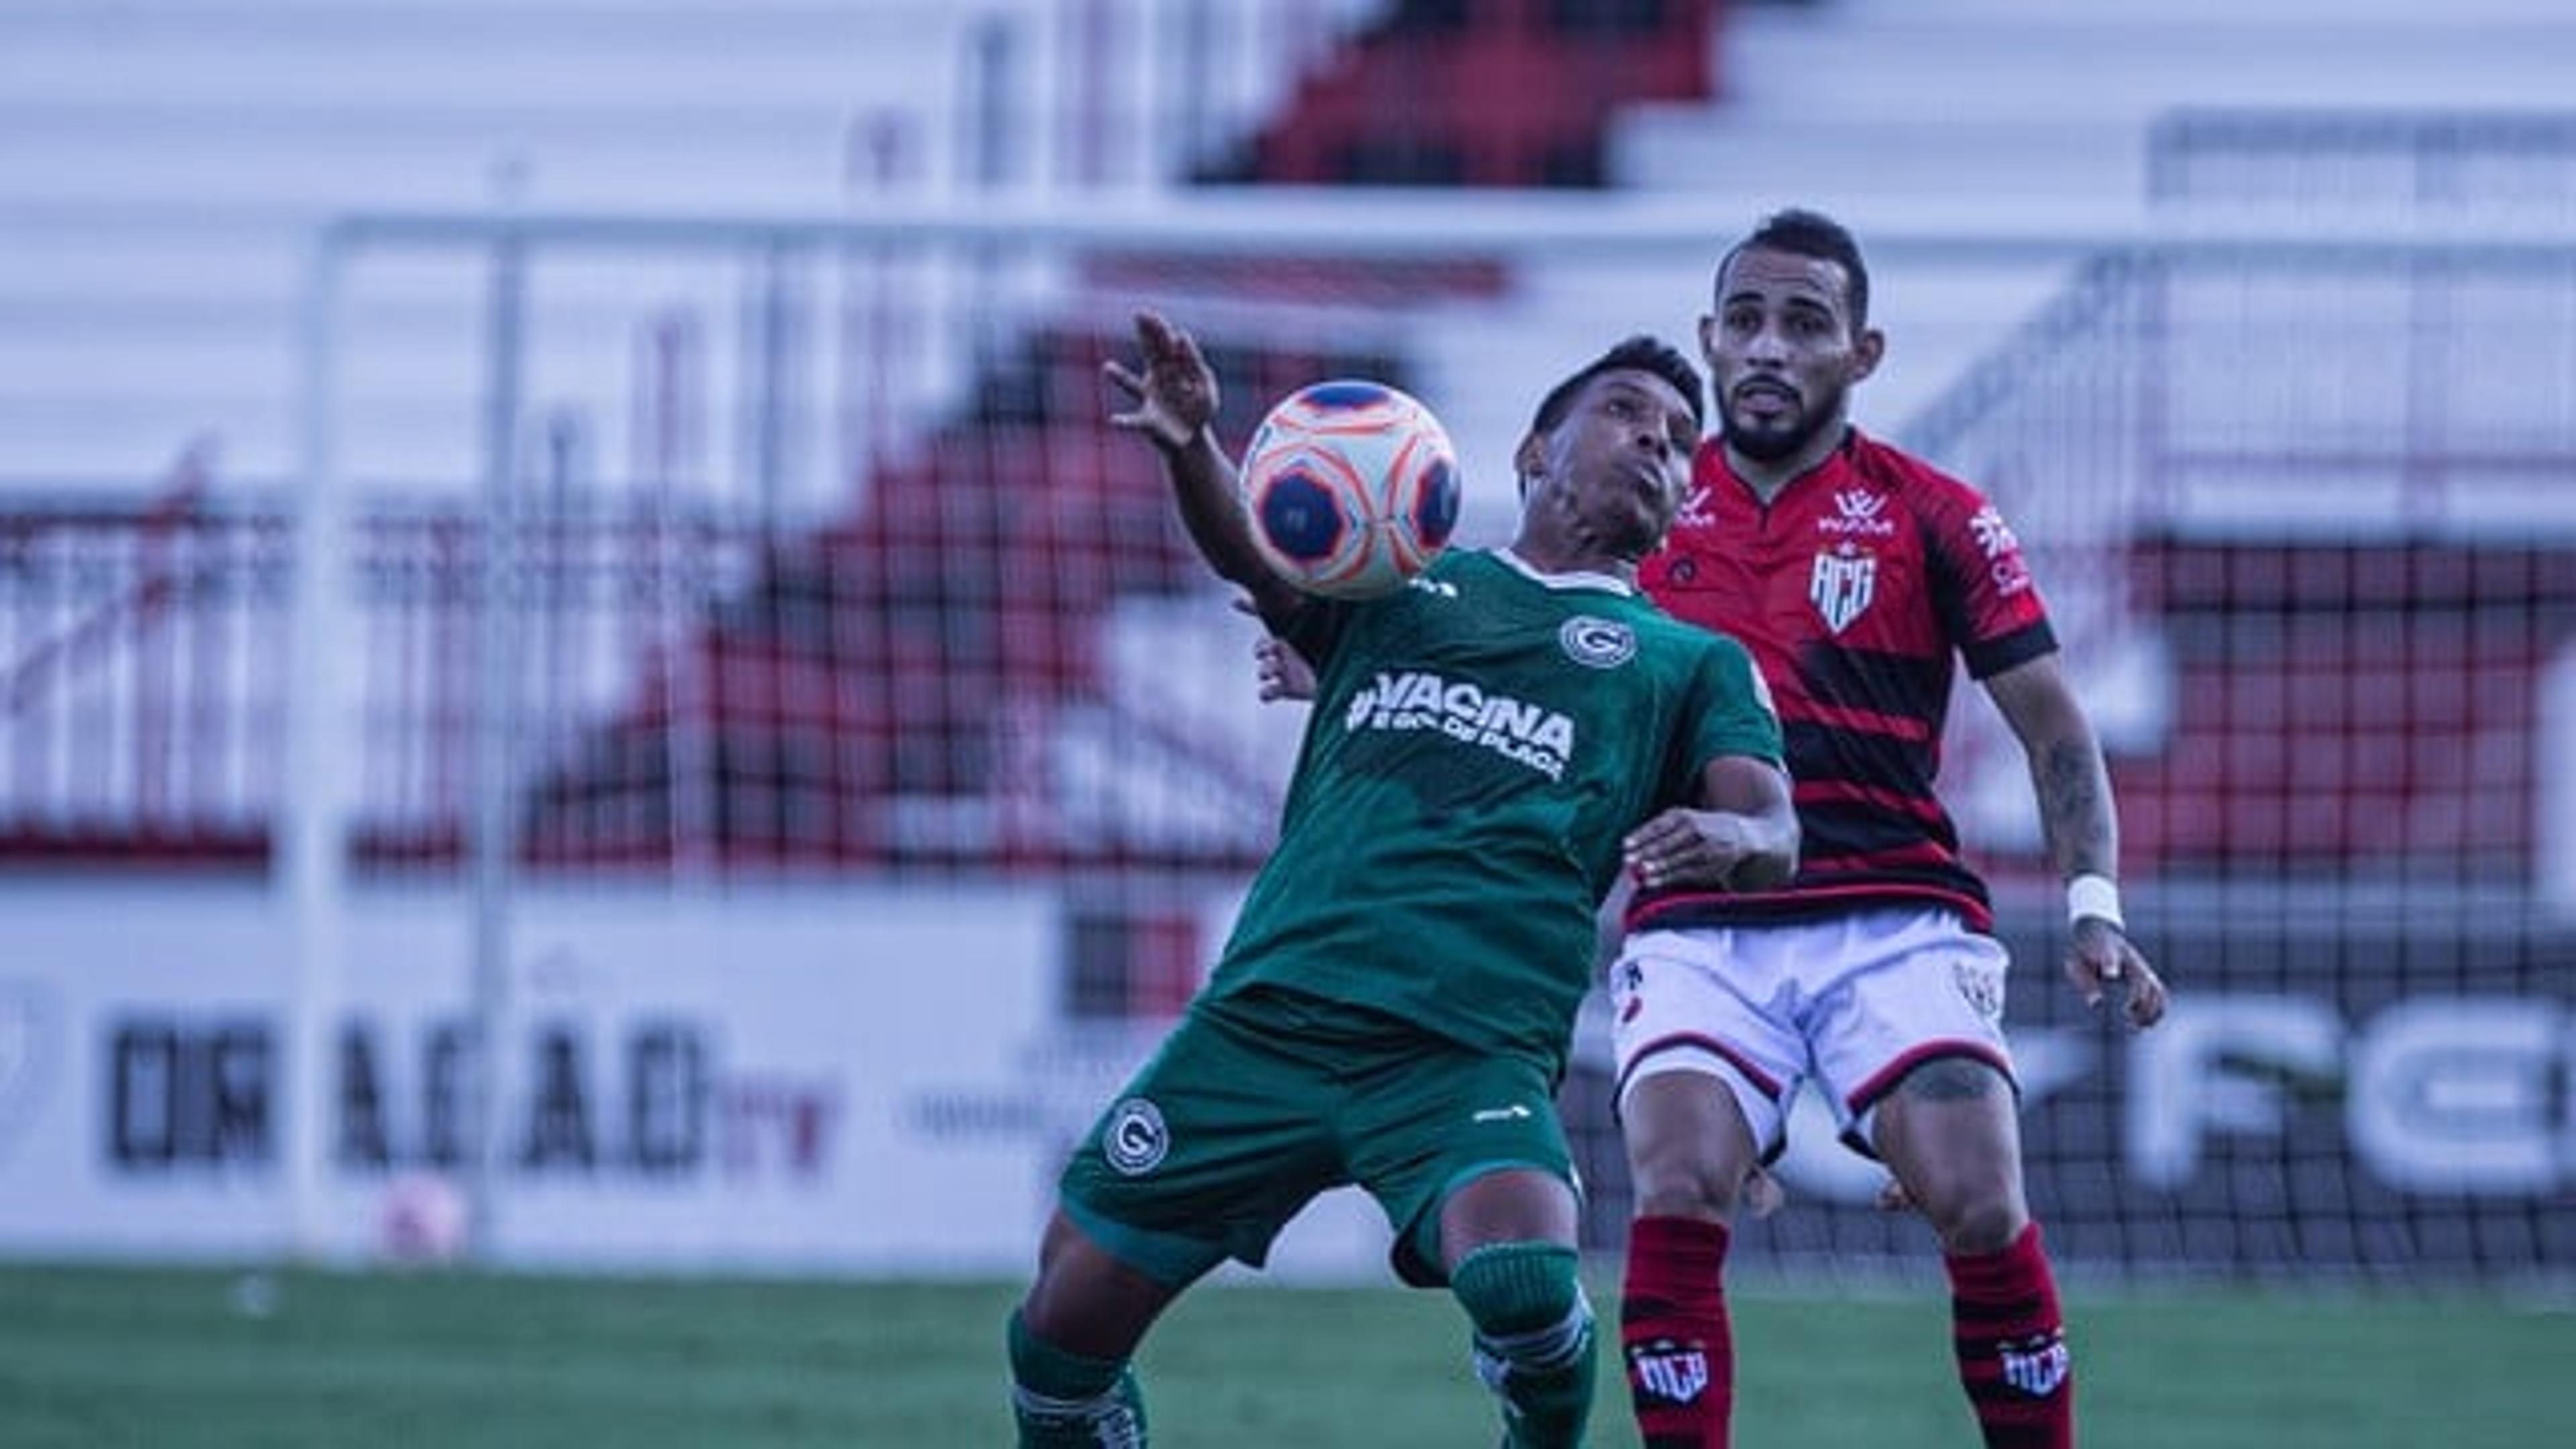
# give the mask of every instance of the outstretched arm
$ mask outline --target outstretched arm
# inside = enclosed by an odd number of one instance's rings
[[[1986,680],[1987,689],[2027,754],[2045,838],[2054,864],[2071,886],[2089,876],[2098,883],[2069,891],[2073,911],[2065,973],[2089,1004],[2099,1003],[2108,988],[2125,993],[2125,1016],[2135,1027],[2151,1026],[2163,1016],[2168,1001],[2165,985],[2127,935],[2105,893],[2117,876],[2118,844],[2116,809],[2102,752],[2088,719],[2066,682],[2055,654],[2047,654],[1999,673]]]
[[[1218,444],[1212,427],[1219,400],[1217,378],[1193,338],[1157,314],[1140,310],[1134,321],[1142,368],[1134,370],[1114,359],[1103,362],[1103,373],[1135,406],[1109,414],[1112,427],[1140,436],[1154,446],[1162,458],[1183,523],[1204,558],[1219,575],[1245,589],[1262,618],[1275,622],[1295,613],[1303,597],[1268,568],[1254,548],[1239,494],[1235,466]]]

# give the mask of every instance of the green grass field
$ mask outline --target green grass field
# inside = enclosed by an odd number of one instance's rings
[[[984,1446],[1008,1444],[998,1333],[1013,1287],[416,1275],[281,1274],[246,1294],[241,1273],[0,1266],[0,1444],[11,1446],[705,1446]],[[2576,1445],[2576,1317],[2567,1304],[2462,1297],[2072,1292],[2086,1443],[2096,1449],[2414,1449]],[[1491,1445],[1491,1410],[1467,1377],[1456,1311],[1440,1294],[1210,1286],[1182,1301],[1143,1356],[1157,1445],[1171,1449],[1427,1449]],[[1735,1312],[1743,1373],[1736,1434],[1738,1449],[1956,1445],[1977,1442],[1945,1361],[1945,1319],[1929,1295],[1815,1301],[1759,1290],[1741,1295]],[[1614,1449],[1637,1442],[1607,1380],[1593,1442]]]

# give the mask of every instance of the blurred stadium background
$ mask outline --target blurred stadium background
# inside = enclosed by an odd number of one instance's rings
[[[951,1408],[993,1436],[984,1313],[1029,1261],[1058,1152],[1191,991],[1265,842],[1300,720],[1253,702],[1247,633],[1171,522],[1152,466],[1104,429],[1097,369],[1139,304],[1169,309],[1213,344],[1237,443],[1269,397],[1328,373],[1387,377],[1440,410],[1468,463],[1467,542],[1499,542],[1512,514],[1506,456],[1541,385],[1630,329],[1686,340],[1720,247],[1773,206],[1816,204],[1854,224],[1871,255],[1891,361],[1858,397],[1861,422],[1986,485],[2020,529],[2114,758],[2135,928],[2178,991],[2170,1023],[2133,1038],[2088,1021],[2054,974],[2058,921],[2017,756],[1980,697],[1955,707],[1947,791],[2001,898],[2038,1210],[2072,1279],[2104,1299],[2204,1290],[2178,1343],[2310,1333],[2347,1294],[2484,1346],[2459,1373],[2576,1354],[2576,115],[2576,14],[2554,0],[1771,0],[13,0],[0,24],[0,1262],[23,1349],[130,1299],[101,1342],[223,1283],[230,1323],[272,1317],[270,1265],[300,1265],[289,1305],[359,1286],[455,1193],[474,1262],[514,1274],[683,1276],[719,1327],[761,1314],[709,1276],[814,1277],[872,1293],[829,1309],[883,1316],[962,1294],[971,1331]],[[1785,1164],[1791,1208],[1741,1235],[1737,1271],[1826,1316],[1935,1282],[1920,1226],[1870,1209],[1875,1176],[1812,1129]],[[2277,1367],[2247,1378],[2228,1438],[2106,1427],[2110,1443],[2413,1443],[2387,1416],[2320,1414]],[[1379,1281],[1384,1227],[1337,1198],[1293,1229],[1275,1277],[1330,1286]],[[1592,1025],[1569,1088],[1607,1264],[1627,1209]],[[2461,1394],[2456,1443],[2566,1442],[2570,1409],[2510,1375]],[[26,1405],[114,1378],[40,1355],[0,1374]],[[77,1414],[7,1418],[0,1442],[116,1442]],[[821,1415],[840,1443],[953,1442]],[[224,1442],[332,1441],[258,1416]],[[891,1347],[837,1344],[862,1383]]]

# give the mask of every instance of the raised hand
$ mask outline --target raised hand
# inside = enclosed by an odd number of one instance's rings
[[[1255,645],[1258,698],[1263,702],[1313,700],[1316,692],[1316,680],[1312,668],[1291,646],[1273,636],[1264,635]]]
[[[1214,419],[1219,403],[1218,381],[1192,336],[1152,311],[1138,311],[1133,322],[1141,355],[1141,372],[1111,358],[1103,363],[1103,375],[1136,405],[1110,414],[1108,421],[1114,428],[1137,433],[1169,453],[1190,445]]]

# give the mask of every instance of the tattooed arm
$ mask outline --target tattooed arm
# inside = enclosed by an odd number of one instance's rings
[[[2045,839],[2061,878],[2073,884],[2088,876],[2103,884],[2117,879],[2118,831],[2116,808],[2101,748],[2085,713],[2066,682],[2055,654],[2048,654],[2000,672],[1986,681],[1987,689],[2027,754]],[[2162,1016],[2166,1005],[2166,987],[2127,936],[2113,904],[2109,915],[2095,913],[2087,897],[2070,891],[2074,908],[2065,973],[2090,1004],[2100,1002],[2107,987],[2122,992],[2126,1017],[2134,1026],[2150,1026]]]

